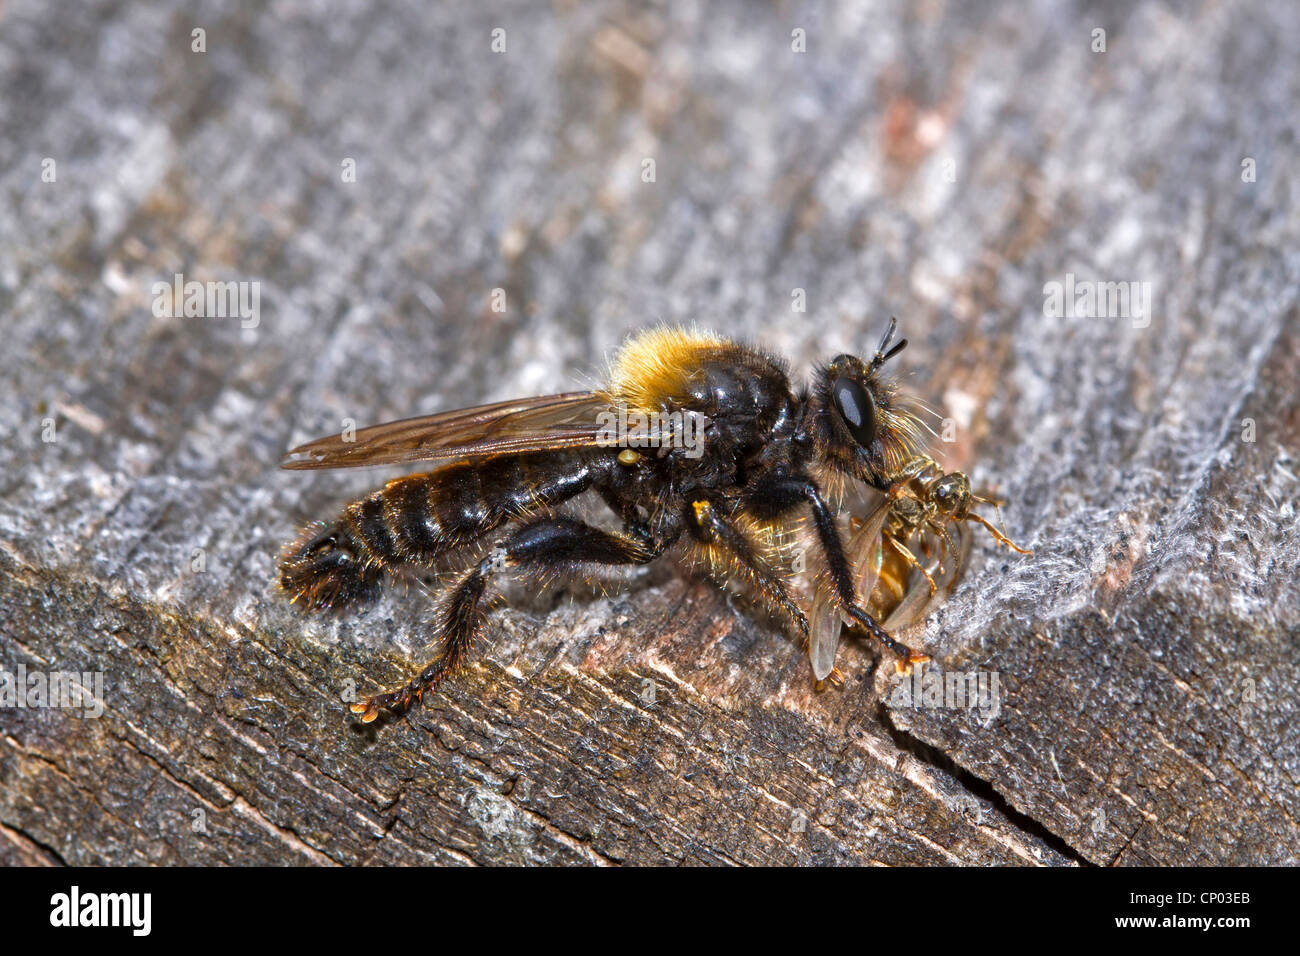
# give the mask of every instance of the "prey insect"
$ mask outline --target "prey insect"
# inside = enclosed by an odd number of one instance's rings
[[[897,641],[872,612],[824,485],[848,479],[892,495],[896,485],[922,480],[909,472],[923,450],[924,425],[881,368],[907,344],[893,341],[893,320],[870,358],[841,354],[817,370],[810,387],[795,389],[781,360],[765,351],[705,332],[666,328],[640,333],[622,346],[604,388],[503,402],[386,424],[306,443],[287,454],[282,467],[299,470],[427,461],[431,470],[397,479],[345,507],[335,520],[311,526],[281,557],[278,582],[293,599],[311,609],[344,609],[376,598],[385,580],[478,549],[452,583],[436,618],[433,657],[404,687],[368,697],[351,707],[365,721],[412,706],[455,671],[487,624],[494,577],[505,571],[537,576],[585,575],[593,569],[646,564],[670,552],[722,583],[739,580],[768,612],[808,640],[810,621],[791,593],[782,552],[783,528],[807,517],[825,563],[824,605],[906,664],[928,659]],[[583,497],[603,499],[619,526],[610,531],[569,514],[565,504]],[[907,546],[905,500],[900,494],[889,509],[890,539]],[[611,441],[608,421],[639,423]],[[918,528],[949,521],[937,516]]]
[[[971,507],[976,504],[1001,505],[997,499],[972,493],[968,477],[960,472],[945,473],[932,458],[920,454],[902,469],[887,492],[877,493],[874,507],[851,530],[845,552],[856,572],[855,585],[870,610],[889,632],[900,631],[925,618],[949,596],[970,553],[972,525],[983,525],[998,543],[1022,554],[1028,554]],[[815,680],[838,683],[843,678],[834,664],[843,622],[833,603],[819,590],[812,604],[808,650]]]

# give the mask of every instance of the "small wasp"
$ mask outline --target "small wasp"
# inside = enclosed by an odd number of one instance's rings
[[[451,588],[436,622],[436,655],[403,688],[369,697],[351,707],[367,723],[384,710],[403,711],[454,672],[487,622],[492,578],[506,568],[533,575],[580,575],[598,567],[644,565],[671,551],[722,584],[737,580],[777,619],[786,622],[807,642],[811,624],[789,589],[783,550],[790,521],[809,516],[825,565],[822,607],[842,618],[909,664],[929,659],[896,641],[867,605],[875,588],[862,589],[855,573],[856,542],[849,551],[824,488],[852,480],[883,492],[891,503],[878,520],[889,541],[906,549],[916,531],[927,537],[964,518],[924,479],[918,464],[925,430],[914,408],[882,374],[882,366],[906,346],[905,338],[890,347],[897,325],[894,320],[870,359],[842,354],[817,370],[811,388],[793,388],[783,361],[761,349],[700,331],[661,327],[630,338],[617,354],[605,388],[497,403],[385,424],[309,442],[290,451],[281,466],[297,470],[430,461],[433,470],[397,479],[347,506],[336,520],[311,526],[280,560],[279,585],[310,609],[344,608],[376,598],[385,579],[478,546],[478,553]],[[606,503],[621,527],[608,531],[564,512],[562,504],[593,493]],[[907,509],[912,498],[933,511],[918,521]]]
[[[1021,554],[1031,553],[1017,546],[970,506],[976,503],[1000,505],[999,499],[973,494],[967,476],[959,472],[945,473],[929,456],[919,455],[905,466],[887,492],[876,494],[876,503],[864,519],[851,518],[846,553],[856,572],[855,585],[886,631],[898,632],[923,619],[947,598],[963,567],[971,547],[971,524],[982,524],[998,542]],[[842,676],[833,664],[841,632],[841,616],[823,589],[818,591],[812,605],[808,651],[816,681],[841,682]]]

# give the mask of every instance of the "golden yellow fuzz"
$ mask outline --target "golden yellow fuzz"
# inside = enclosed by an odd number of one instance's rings
[[[761,521],[741,512],[732,516],[731,520],[739,531],[751,544],[761,563],[776,577],[784,579],[792,576],[791,568],[799,543],[793,523],[786,521]],[[720,581],[737,578],[752,586],[756,583],[750,571],[737,561],[730,550],[714,542],[694,542],[687,550],[687,561]],[[693,507],[698,520],[705,521],[712,507],[708,502],[694,502]]]
[[[660,409],[668,399],[682,395],[690,375],[713,350],[730,344],[727,340],[711,332],[677,327],[662,326],[639,333],[628,339],[615,356],[609,375],[609,390],[615,401],[623,403],[629,408],[649,411]]]

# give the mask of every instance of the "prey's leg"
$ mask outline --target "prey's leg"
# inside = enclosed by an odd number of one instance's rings
[[[960,517],[964,520],[973,520],[983,525],[994,537],[998,544],[1004,544],[1016,552],[1023,554],[1029,554],[1033,552],[1021,548],[1015,544],[987,520],[970,510],[966,510]],[[999,524],[1003,523],[1001,512],[1001,508],[1005,501],[996,495],[983,495],[972,494],[970,498],[971,504],[989,504],[995,507],[998,512]]]
[[[986,519],[973,511],[969,511],[963,516],[963,520],[973,520],[984,526],[992,535],[998,544],[1003,544],[1007,546],[1011,549],[1021,554],[1031,554],[1032,552],[1019,547],[1002,533]]]
[[[908,564],[921,572],[927,580],[932,595],[936,592],[937,588],[936,584],[928,570],[924,567],[915,555],[903,543],[890,534],[887,539],[891,545],[903,558]]]

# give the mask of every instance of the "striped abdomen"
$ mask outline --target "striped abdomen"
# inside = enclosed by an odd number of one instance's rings
[[[461,462],[427,473],[392,480],[381,490],[349,504],[334,524],[310,527],[301,540],[288,550],[280,565],[281,585],[312,608],[337,607],[375,597],[386,567],[399,564],[427,564],[453,548],[467,543],[512,519],[537,508],[560,503],[590,488],[600,467],[592,456],[553,454],[508,456],[476,462]]]

